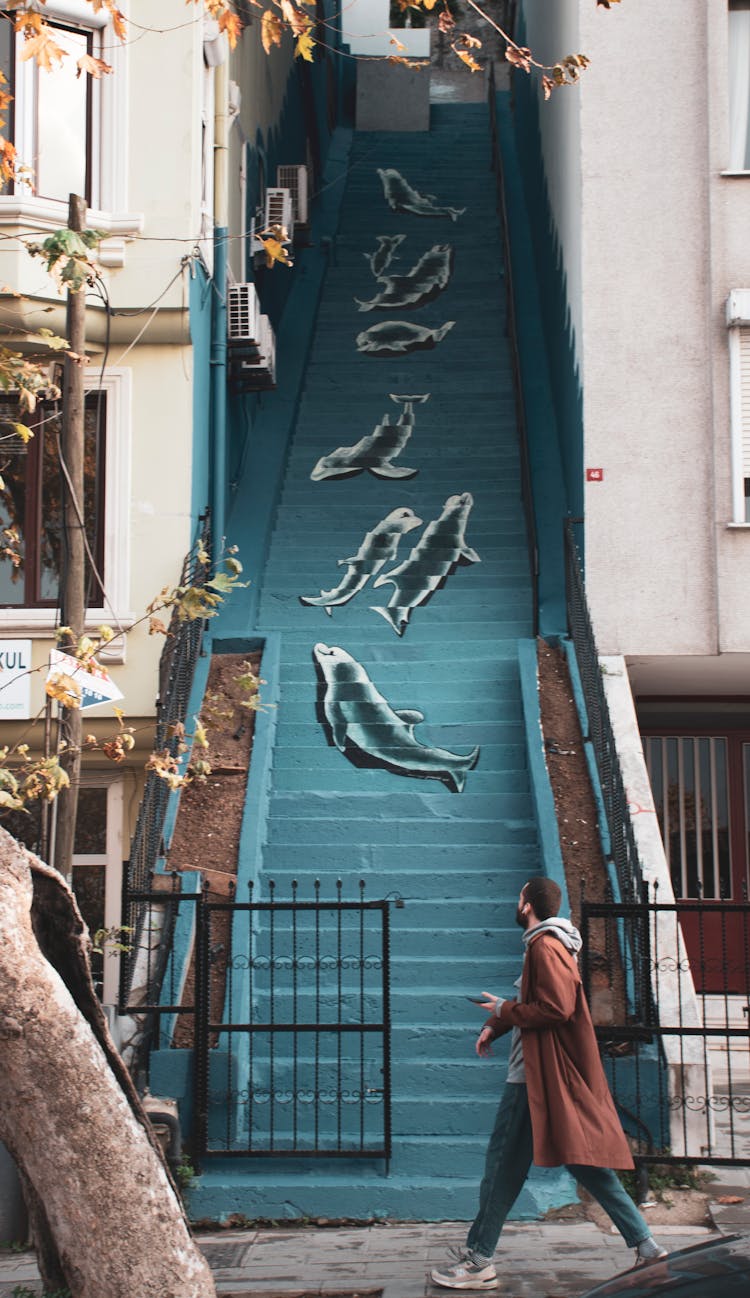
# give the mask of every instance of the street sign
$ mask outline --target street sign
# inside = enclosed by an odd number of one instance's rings
[[[84,711],[105,703],[111,703],[124,697],[106,670],[97,664],[89,662],[84,665],[78,659],[54,649],[50,654],[50,669],[46,680],[59,673],[63,673],[73,679],[81,691],[80,711]]]
[[[31,640],[11,639],[1,639],[0,644],[0,720],[27,719],[31,718],[31,675]]]

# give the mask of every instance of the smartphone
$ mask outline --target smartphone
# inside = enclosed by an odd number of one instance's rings
[[[476,998],[471,996],[467,996],[464,998],[472,1003],[478,1005],[486,1005],[487,1003],[484,999],[480,998]]]

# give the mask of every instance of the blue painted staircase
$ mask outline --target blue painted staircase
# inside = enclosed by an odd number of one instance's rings
[[[354,138],[343,203],[261,581],[257,624],[241,627],[236,609],[232,633],[279,639],[279,682],[259,890],[274,878],[280,896],[288,896],[293,877],[302,896],[311,896],[315,878],[329,897],[341,877],[345,896],[353,897],[361,877],[371,899],[397,893],[405,903],[391,913],[393,1155],[388,1169],[378,1160],[293,1160],[209,1163],[191,1200],[194,1215],[459,1218],[473,1215],[484,1150],[504,1076],[504,1047],[493,1062],[478,1061],[472,1050],[482,1014],[464,998],[487,988],[509,995],[520,968],[521,941],[513,920],[519,886],[541,865],[528,781],[517,662],[517,638],[532,635],[532,598],[522,506],[500,240],[485,105],[435,106],[430,134],[365,134]],[[342,648],[359,664],[393,709],[423,712],[418,741],[464,755],[479,745],[479,759],[459,793],[438,779],[416,779],[379,765],[356,765],[334,745],[322,711],[323,686],[311,652],[317,642]],[[336,586],[367,532],[395,508],[413,509],[424,524],[402,538],[395,563],[402,563],[451,496],[469,492],[473,498],[464,538],[482,562],[459,562],[429,599],[415,608],[401,638],[371,606],[386,602],[392,588],[367,586],[332,614],[299,601]],[[387,273],[403,275],[435,244],[452,244],[454,269],[446,289],[426,305],[362,313],[353,299],[370,299],[378,288],[365,255],[375,251],[378,236],[406,235]],[[390,412],[393,423],[403,406],[389,397],[430,394],[427,402],[415,405],[412,437],[393,463],[419,469],[409,479],[357,476],[310,480],[319,457],[359,442]],[[360,354],[356,335],[390,318],[433,329],[454,320],[452,331],[433,347],[399,355]],[[376,169],[396,168],[415,190],[466,212],[457,220],[390,211]],[[568,1180],[554,1172],[535,1174],[515,1213],[535,1217],[542,1206],[568,1199]],[[240,541],[253,472],[252,453],[229,536]]]

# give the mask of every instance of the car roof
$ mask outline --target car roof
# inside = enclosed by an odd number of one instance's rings
[[[750,1233],[716,1238],[670,1253],[667,1258],[629,1270],[586,1292],[581,1298],[657,1298],[673,1295],[678,1298],[744,1298],[750,1293]]]

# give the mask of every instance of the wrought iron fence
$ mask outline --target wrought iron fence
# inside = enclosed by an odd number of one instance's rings
[[[566,594],[568,629],[573,642],[585,700],[589,732],[583,737],[591,740],[595,755],[611,843],[611,849],[622,901],[639,902],[643,876],[607,702],[597,648],[587,603],[582,567],[573,527],[582,520],[567,518],[564,527]]]
[[[313,900],[300,900],[297,882],[292,882],[290,899],[278,901],[274,882],[268,882],[268,899],[244,902],[201,900],[197,915],[195,1048],[194,1153],[199,1162],[209,1157],[391,1157],[390,1101],[389,902],[365,899],[365,882],[359,881],[357,900],[343,900],[341,880],[337,884],[335,898],[321,898],[319,881],[315,882]]]
[[[197,661],[200,653],[205,624],[202,619],[181,619],[176,611],[172,615],[159,663],[158,692],[156,707],[155,749],[177,755],[180,740],[174,729],[179,722],[184,724]],[[145,904],[137,895],[148,890],[156,863],[164,851],[163,832],[170,792],[168,784],[153,771],[147,777],[123,881],[122,923],[134,931],[133,951],[138,949]],[[199,535],[183,563],[179,585],[201,587],[210,577],[210,568],[204,557],[211,550],[208,514],[200,518]],[[121,964],[120,1000],[123,1006],[128,998],[134,957],[132,953],[123,957]]]
[[[625,966],[627,994],[622,1001],[613,998],[612,1022],[596,1029],[612,1093],[633,1144],[636,1161],[645,1164],[661,1163],[750,1164],[750,903],[730,901],[659,901],[656,886],[640,902],[583,902],[581,926],[584,940],[582,974],[589,1000],[594,998],[607,974],[591,936],[592,924],[606,927],[605,945],[618,949]],[[688,958],[687,936],[693,959]]]
[[[488,100],[491,140],[491,166],[496,178],[497,207],[501,222],[504,256],[507,330],[511,362],[520,457],[522,503],[524,510],[533,595],[533,635],[537,637],[539,625],[539,597],[538,592],[539,560],[525,406],[517,332],[509,223],[506,203],[503,161],[498,132],[494,65],[491,60],[488,67]]]

